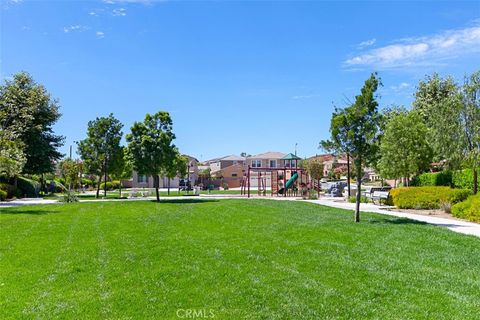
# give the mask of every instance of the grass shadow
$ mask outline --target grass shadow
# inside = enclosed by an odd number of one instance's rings
[[[421,221],[414,220],[406,218],[400,218],[390,219],[384,218],[386,219],[381,219],[375,218],[377,219],[372,219],[368,221],[369,223],[374,224],[385,224],[402,225],[406,225],[410,224],[417,225],[427,225],[428,223]]]
[[[10,207],[6,208],[0,208],[0,215],[15,215],[19,214],[36,215],[43,215],[57,213],[59,212],[57,210],[41,209],[33,209],[33,208],[29,210],[27,209],[20,209],[17,207]]]

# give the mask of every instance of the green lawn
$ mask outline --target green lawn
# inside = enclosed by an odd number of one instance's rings
[[[478,319],[480,307],[480,239],[451,232],[445,229],[398,218],[364,213],[361,224],[353,224],[351,212],[306,203],[268,200],[184,200],[165,200],[160,204],[152,202],[120,202],[82,203],[0,209],[0,319],[36,318],[99,319],[176,319],[178,309],[211,310],[218,319]]]

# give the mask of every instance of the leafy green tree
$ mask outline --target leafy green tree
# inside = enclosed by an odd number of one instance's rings
[[[200,180],[203,187],[205,187],[205,183],[207,180],[207,182],[211,180],[211,169],[209,168],[204,168],[206,169],[199,170],[198,175]]]
[[[429,144],[427,140],[427,128],[417,111],[407,111],[404,109],[398,109],[395,113],[390,116],[384,131],[380,148],[380,158],[377,167],[383,177],[392,179],[405,178],[406,183],[412,175],[428,169],[432,156],[432,152]]]
[[[312,179],[316,181],[318,186],[320,185],[320,180],[321,180],[323,176],[324,166],[322,162],[318,160],[312,159],[311,160],[307,160],[302,162],[304,166],[304,167],[311,178]]]
[[[175,136],[172,131],[173,127],[173,122],[168,112],[162,111],[152,115],[147,114],[143,122],[135,122],[131,128],[131,133],[126,136],[128,153],[134,169],[139,173],[149,175],[153,177],[157,201],[160,201],[159,188],[159,174],[171,170],[170,166],[172,166],[171,156],[174,152],[175,146],[173,143]]]
[[[110,176],[115,180],[120,180],[119,193],[119,197],[122,198],[122,191],[123,185],[122,180],[131,178],[133,174],[133,168],[131,163],[129,160],[126,147],[121,146],[121,151],[116,153],[116,157],[114,158],[110,167]]]
[[[23,145],[26,162],[23,168],[23,172],[29,174],[42,174],[53,172],[55,161],[59,160],[63,155],[57,150],[64,144],[64,137],[55,134],[53,130],[53,126],[61,116],[58,101],[52,99],[46,89],[41,85],[37,84],[27,72],[22,72],[14,75],[13,80],[7,80],[4,85],[0,86],[0,131],[7,133],[9,137],[14,137]]]
[[[97,190],[96,197],[99,197],[100,184],[103,174],[106,183],[109,173],[111,173],[115,163],[124,152],[120,145],[123,134],[122,130],[123,126],[120,121],[111,114],[107,117],[98,117],[94,120],[88,122],[87,134],[87,138],[78,142],[78,152],[84,163],[86,173],[93,174],[98,177]],[[104,195],[106,198],[107,192],[107,184],[104,184]]]
[[[332,116],[330,129],[332,145],[348,152],[354,162],[357,180],[357,191],[354,221],[359,223],[360,217],[361,184],[362,178],[362,166],[376,162],[378,151],[378,145],[381,120],[381,116],[378,112],[378,103],[376,99],[375,93],[381,83],[376,73],[372,73],[370,77],[365,82],[360,95],[355,96],[355,102],[350,106],[343,109],[336,109]]]
[[[23,152],[23,147],[20,141],[11,140],[4,137],[0,134],[0,174],[8,178],[14,178],[20,174],[26,162],[25,156]]]
[[[70,192],[72,188],[77,188],[75,187],[79,184],[80,178],[80,172],[81,168],[79,164],[75,161],[71,159],[66,159],[60,162],[60,168],[61,174],[64,179],[66,184],[68,187],[68,192]]]
[[[462,159],[459,151],[460,127],[460,119],[459,117],[462,101],[459,87],[451,77],[442,78],[435,73],[431,76],[427,76],[424,80],[419,82],[413,104],[413,109],[417,111],[423,119],[428,129],[428,133],[427,138],[433,150],[433,160],[438,161],[447,160],[448,167],[453,168],[460,166]]]
[[[471,168],[473,172],[473,191],[475,195],[478,190],[478,168],[480,165],[480,70],[465,79],[465,81],[462,92],[462,102],[459,115],[460,117],[460,126],[463,139],[462,143],[456,144],[463,148],[461,151],[463,157],[464,163],[467,167]]]

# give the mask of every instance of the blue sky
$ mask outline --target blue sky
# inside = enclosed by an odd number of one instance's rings
[[[452,2],[358,2],[288,1],[276,2],[254,1],[190,2],[137,0],[83,1],[51,1],[1,0],[0,77],[4,79],[21,70],[27,71],[60,101],[63,116],[56,127],[57,132],[66,136],[65,154],[73,141],[84,139],[87,121],[111,112],[124,123],[126,134],[134,121],[142,121],[145,114],[165,110],[171,113],[177,138],[176,143],[182,151],[203,160],[221,155],[273,151],[293,152],[297,142],[300,157],[322,152],[317,149],[319,140],[328,138],[330,117],[335,105],[343,107],[358,93],[364,81],[372,71],[378,71],[383,82],[380,103],[382,107],[394,104],[410,106],[416,83],[426,75],[436,71],[443,75],[450,74],[460,81],[464,75],[480,69],[480,1]]]

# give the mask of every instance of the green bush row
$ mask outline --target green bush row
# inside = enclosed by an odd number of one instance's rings
[[[437,209],[441,207],[449,207],[466,199],[473,193],[469,190],[463,189],[453,189],[449,187],[435,186],[431,187],[404,187],[391,190],[390,194],[392,202],[396,207],[404,209]]]
[[[465,201],[455,204],[451,209],[452,215],[456,217],[468,220],[475,222],[480,222],[480,194],[468,197]]]
[[[412,179],[411,184],[413,186],[449,186],[455,188],[464,189],[468,189],[473,190],[473,169],[463,169],[465,170],[450,171],[446,171],[431,173],[423,173]]]
[[[120,181],[118,180],[114,180],[112,181],[107,181],[106,184],[107,190],[112,190],[119,189],[120,187]],[[100,190],[104,190],[105,186],[105,183],[101,183],[100,186]]]

